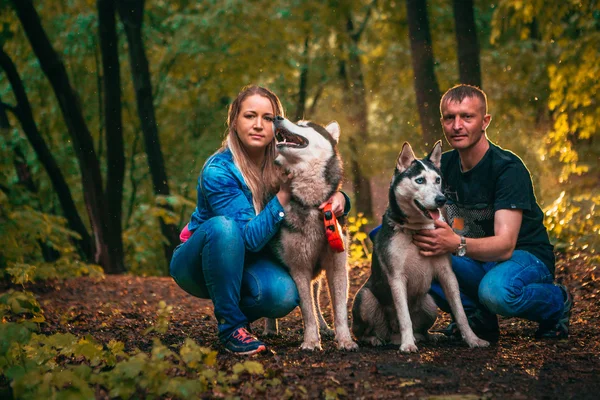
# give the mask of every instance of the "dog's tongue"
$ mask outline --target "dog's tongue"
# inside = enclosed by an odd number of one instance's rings
[[[428,210],[430,217],[434,220],[438,220],[440,218],[440,214],[439,210],[435,209],[437,210]]]

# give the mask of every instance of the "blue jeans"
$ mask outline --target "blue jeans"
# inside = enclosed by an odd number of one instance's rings
[[[202,224],[187,241],[176,248],[170,264],[170,273],[178,285],[191,295],[202,298],[210,298],[214,305],[214,311],[218,324],[219,337],[223,342],[238,328],[262,317],[279,318],[286,315],[299,305],[299,296],[294,282],[284,266],[278,263],[264,251],[252,253],[246,251],[241,233],[236,223],[227,217],[214,217]]]
[[[564,306],[564,300],[562,290],[557,286],[553,284],[553,276],[543,262],[529,252],[521,250],[515,250],[511,259],[501,262],[481,262],[465,257],[452,256],[452,268],[456,275],[461,293],[461,300],[467,315],[477,309],[508,317],[518,317],[537,322],[558,320],[562,314]],[[451,312],[442,289],[438,282],[433,282],[430,292],[438,305],[445,312]]]

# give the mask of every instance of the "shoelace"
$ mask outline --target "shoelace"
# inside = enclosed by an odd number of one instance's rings
[[[246,344],[255,340],[253,336],[244,328],[239,328],[233,335],[234,338],[240,341],[245,344]]]

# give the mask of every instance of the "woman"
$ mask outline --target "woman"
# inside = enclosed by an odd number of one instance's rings
[[[206,161],[197,185],[197,206],[181,235],[182,242],[175,251],[170,266],[170,273],[180,287],[194,296],[211,299],[218,324],[219,338],[227,350],[238,354],[251,355],[266,350],[266,346],[249,331],[249,323],[262,317],[279,318],[289,314],[299,303],[297,289],[287,270],[272,257],[266,244],[276,233],[285,217],[285,208],[291,197],[289,185],[274,164],[276,153],[272,120],[276,116],[284,114],[280,101],[275,94],[263,87],[250,86],[243,89],[230,106],[227,120],[228,132],[221,148]],[[343,214],[350,201],[339,191],[328,200],[337,215]]]

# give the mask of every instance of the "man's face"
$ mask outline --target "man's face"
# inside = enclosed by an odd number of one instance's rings
[[[454,148],[458,150],[466,150],[478,144],[482,139],[486,140],[485,135],[485,131],[492,117],[484,112],[485,108],[481,101],[475,97],[465,97],[461,102],[451,101],[445,101],[442,105],[442,114],[441,121],[445,136],[449,144]]]

